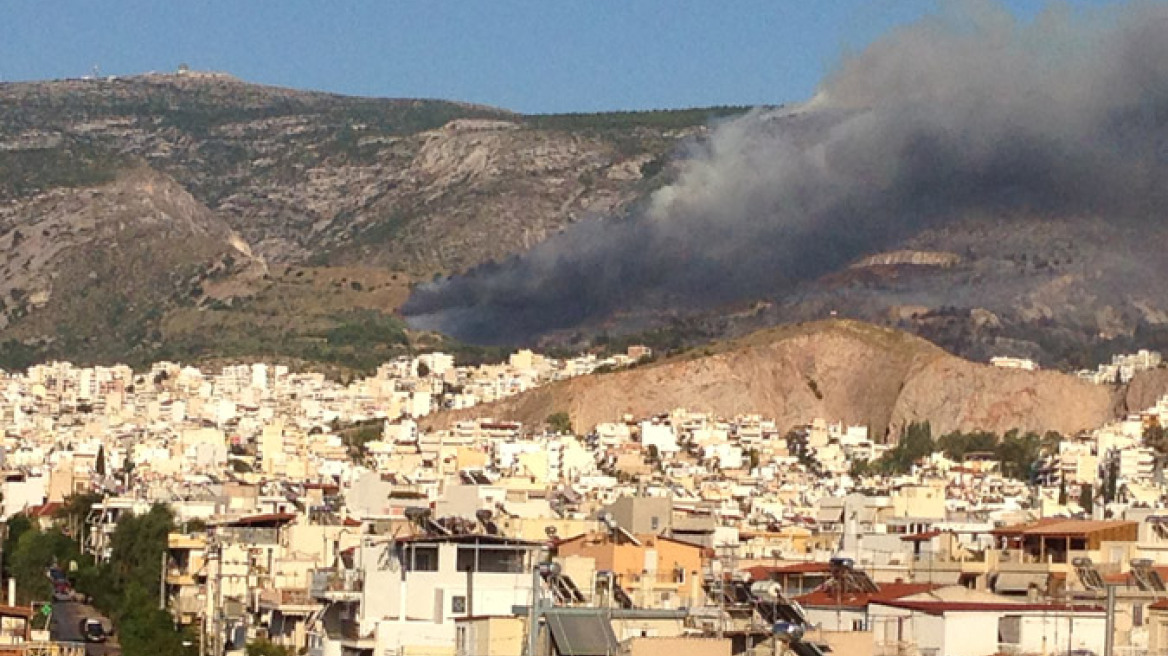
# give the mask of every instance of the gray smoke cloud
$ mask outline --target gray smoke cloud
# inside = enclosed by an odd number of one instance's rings
[[[1077,217],[1102,216],[1115,221],[1161,221],[1168,207],[1168,5],[1147,3],[1087,12],[1054,5],[1033,21],[1020,22],[994,3],[965,3],[890,33],[840,64],[810,101],[797,107],[752,113],[721,125],[683,161],[675,182],[655,193],[645,211],[631,218],[583,222],[513,259],[419,288],[404,309],[413,324],[481,343],[518,342],[624,309],[662,306],[698,309],[740,299],[781,296],[801,281],[812,279],[928,228],[978,213]]]

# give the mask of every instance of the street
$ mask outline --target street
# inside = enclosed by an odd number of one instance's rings
[[[81,623],[83,619],[93,617],[102,619],[104,625],[108,628],[112,625],[109,619],[102,615],[91,606],[78,602],[54,602],[50,633],[53,640],[58,641],[85,643],[84,638],[81,632]],[[86,643],[86,656],[113,656],[121,654],[116,636],[110,636],[104,643]]]

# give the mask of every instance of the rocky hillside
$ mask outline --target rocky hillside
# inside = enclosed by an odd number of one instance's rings
[[[232,229],[171,179],[148,169],[122,171],[110,184],[79,189],[54,189],[35,195],[17,209],[11,204],[0,209],[0,325],[8,339],[4,349],[20,351],[19,339],[26,347],[64,353],[88,351],[97,357],[108,357],[137,349],[148,349],[160,343],[157,322],[168,307],[203,301],[205,280],[225,276],[261,276],[263,267]]]
[[[186,73],[0,85],[0,345],[0,366],[15,367],[47,356],[92,360],[245,355],[324,359],[362,368],[409,345],[402,322],[393,315],[412,281],[464,269],[521,251],[576,220],[622,213],[667,175],[666,156],[683,140],[700,137],[708,118],[740,109],[525,117],[500,109],[443,101],[356,98],[255,85],[221,74]]]
[[[1161,244],[1168,239],[1168,224],[1139,224],[1100,217],[1002,216],[972,216],[940,228],[927,228],[898,244],[896,249],[865,256],[839,270],[804,283],[790,293],[686,317],[632,312],[584,332],[585,339],[633,331],[634,337],[617,340],[618,345],[639,340],[664,349],[695,345],[713,339],[740,336],[777,324],[846,317],[896,328],[922,337],[965,359],[983,362],[996,355],[1023,356],[1064,372],[1093,367],[1115,354],[1150,348],[1168,352],[1168,289],[1160,282],[1168,276],[1168,259],[1163,257]]]
[[[642,416],[681,407],[728,416],[754,411],[776,418],[783,428],[817,417],[871,426],[874,435],[897,434],[912,421],[930,421],[935,434],[976,429],[1003,432],[1014,429],[1070,433],[1098,426],[1114,416],[1117,407],[1113,391],[1057,372],[1030,372],[1002,369],[962,360],[921,339],[905,333],[860,322],[839,320],[787,326],[757,332],[740,339],[629,370],[568,380],[470,411],[437,416],[433,421],[439,426],[469,415],[518,420],[537,425],[553,412],[568,411],[577,430],[588,430],[598,422],[617,420],[624,413]]]
[[[237,231],[258,255],[270,263],[299,262],[374,265],[423,276],[461,269],[520,250],[566,225],[587,216],[617,213],[640,196],[664,167],[664,157],[680,140],[699,134],[709,117],[737,109],[568,116],[524,117],[504,110],[445,101],[356,98],[248,84],[227,75],[189,73],[0,85],[0,199],[10,200],[52,187],[106,181],[126,162],[142,162],[172,177]]]
[[[84,360],[283,356],[366,369],[387,355],[440,342],[408,332],[396,311],[415,282],[508,258],[577,222],[626,215],[675,175],[690,143],[705,139],[710,119],[742,112],[737,108],[525,117],[505,110],[446,101],[357,98],[249,84],[226,75],[186,73],[0,85],[0,367],[17,367],[48,356]],[[1018,354],[1064,370],[1093,365],[1115,352],[1142,347],[1168,349],[1168,261],[1161,253],[1168,226],[1093,216],[972,216],[928,227],[780,296],[748,299],[736,306],[686,310],[640,304],[547,338],[552,345],[580,347],[645,340],[662,351],[743,334],[782,323],[849,317],[907,330],[971,360]]]

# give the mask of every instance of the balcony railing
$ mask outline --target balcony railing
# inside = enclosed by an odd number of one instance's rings
[[[313,596],[308,589],[273,589],[269,588],[261,590],[259,598],[261,604],[266,604],[270,606],[301,605],[313,604]]]
[[[312,598],[323,598],[332,593],[359,593],[364,588],[363,573],[352,570],[325,570],[313,570],[310,591]]]

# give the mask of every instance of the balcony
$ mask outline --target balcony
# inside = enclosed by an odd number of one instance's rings
[[[217,529],[217,533],[224,543],[260,546],[274,546],[279,544],[279,529],[268,527],[244,527],[230,526]]]
[[[268,588],[262,590],[259,595],[259,603],[261,607],[274,610],[279,610],[285,614],[300,612],[308,612],[319,607],[319,605],[307,589],[276,589]]]
[[[364,586],[363,575],[360,571],[346,570],[319,569],[312,572],[312,579],[309,593],[313,599],[322,599],[332,601],[353,601],[359,599]]]
[[[192,573],[184,569],[176,567],[171,567],[167,569],[166,581],[167,585],[176,586],[184,586],[197,585]]]

